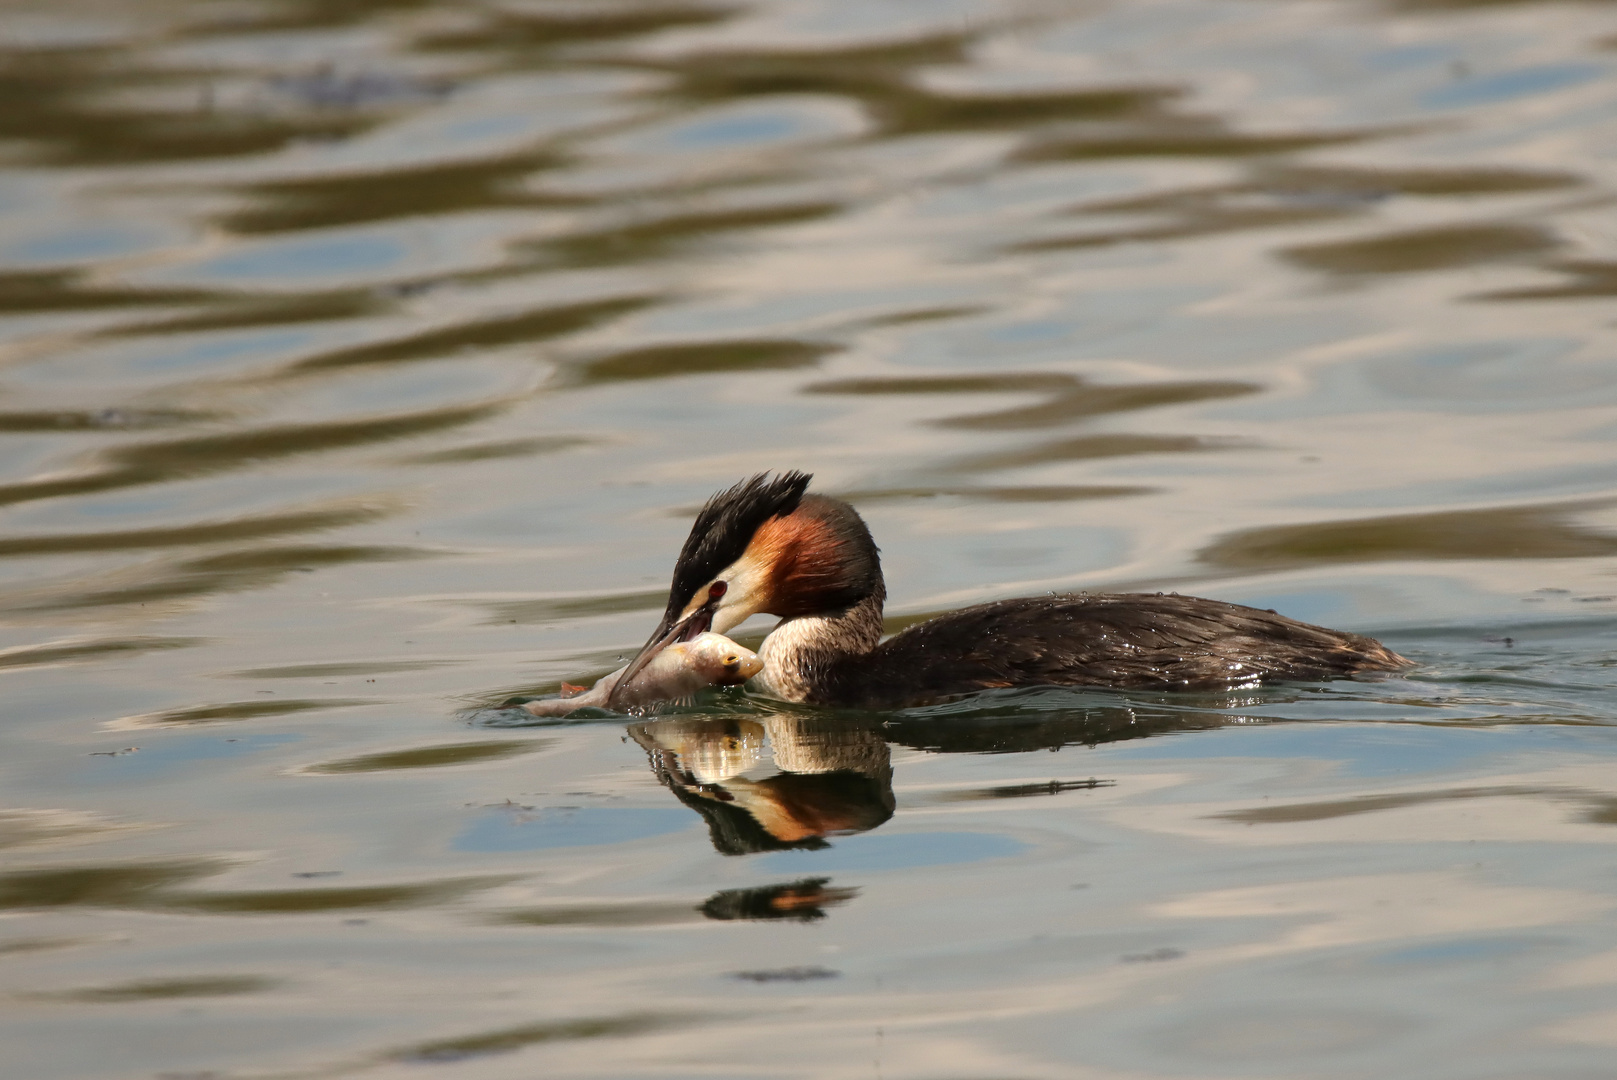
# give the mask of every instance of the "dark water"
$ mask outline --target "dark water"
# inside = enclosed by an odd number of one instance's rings
[[[576,3],[291,0],[11,3],[0,8],[0,784],[0,1074],[8,1078],[519,1077],[1610,1077],[1617,1040],[1617,172],[1617,12],[1609,4],[1168,0],[1123,4],[940,2]],[[605,671],[650,630],[693,509],[713,491],[762,468],[801,468],[860,508],[883,547],[894,623],[980,599],[1071,588],[1175,588],[1378,635],[1421,665],[1407,678],[1192,697],[1030,690],[893,715],[821,713],[728,695],[660,717],[535,726],[499,703]]]

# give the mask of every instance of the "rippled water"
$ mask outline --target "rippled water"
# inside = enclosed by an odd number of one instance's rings
[[[1617,14],[1609,5],[1448,0],[654,3],[10,0],[0,19],[0,658],[6,721],[0,732],[0,1075],[22,1079],[380,1076],[1187,1077],[1608,1077],[1617,1040],[1617,320]],[[1420,664],[1406,679],[1183,696],[1026,690],[896,714],[826,714],[726,694],[665,716],[541,725],[502,703],[605,671],[650,630],[693,509],[714,490],[764,468],[801,468],[860,508],[884,548],[892,624],[980,599],[1073,588],[1175,588],[1377,635]]]

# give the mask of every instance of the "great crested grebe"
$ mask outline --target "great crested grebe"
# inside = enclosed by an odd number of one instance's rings
[[[764,666],[752,684],[764,694],[797,703],[868,708],[907,707],[994,688],[1058,685],[1104,688],[1217,689],[1283,680],[1313,680],[1404,668],[1411,663],[1368,637],[1301,623],[1269,611],[1189,596],[1138,593],[1053,595],[990,602],[941,615],[881,641],[885,590],[877,548],[867,527],[851,505],[829,497],[804,494],[811,476],[797,471],[757,475],[713,496],[700,510],[676,563],[668,606],[658,628],[629,666],[623,686],[663,648],[709,630],[722,634],[758,612],[782,618],[758,650]]]

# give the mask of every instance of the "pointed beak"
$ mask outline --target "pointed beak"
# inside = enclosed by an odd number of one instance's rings
[[[605,706],[614,708],[622,690],[664,649],[673,644],[691,640],[710,629],[713,623],[714,614],[727,589],[725,581],[716,581],[709,586],[706,600],[697,608],[677,620],[665,618],[627,667],[615,685]]]

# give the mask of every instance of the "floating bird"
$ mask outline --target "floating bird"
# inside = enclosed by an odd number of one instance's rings
[[[794,471],[772,476],[762,473],[714,495],[700,510],[676,563],[668,606],[657,629],[627,669],[623,687],[665,648],[709,630],[724,633],[758,612],[782,619],[757,650],[763,667],[749,685],[760,693],[788,701],[820,705],[881,709],[933,703],[988,689],[1055,685],[1119,689],[1204,690],[1398,670],[1411,663],[1368,637],[1307,624],[1264,610],[1198,597],[1144,593],[1048,595],[996,601],[946,613],[882,640],[885,587],[876,544],[859,514],[844,501],[805,492],[811,476]]]

